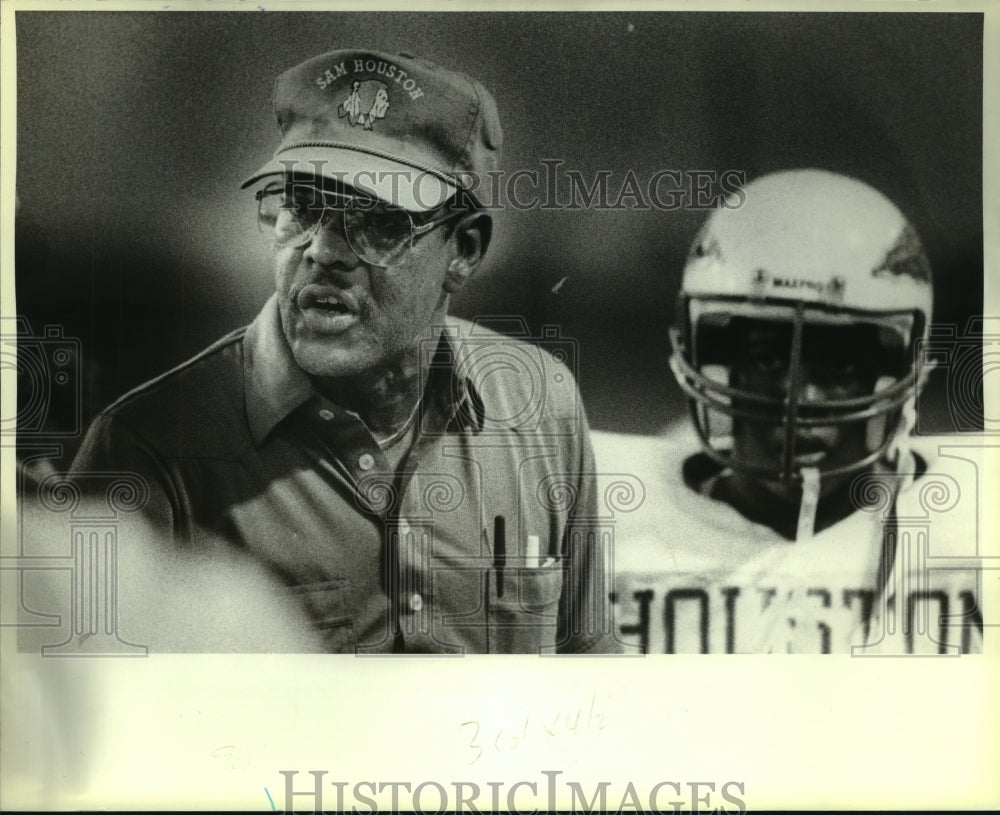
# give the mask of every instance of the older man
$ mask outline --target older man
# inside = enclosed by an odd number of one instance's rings
[[[571,356],[572,344],[547,336],[558,355],[448,316],[449,301],[477,269],[491,241],[492,220],[475,196],[475,186],[496,168],[502,137],[495,101],[479,82],[419,58],[346,49],[314,57],[278,77],[273,99],[282,138],[274,158],[243,185],[256,185],[260,225],[274,249],[276,292],[250,326],[234,331],[189,361],[121,398],[96,419],[73,466],[78,471],[126,470],[142,475],[151,490],[146,512],[173,537],[196,547],[224,540],[259,558],[301,601],[332,652],[604,652],[615,649],[606,617],[601,538],[592,532],[598,513],[587,424],[571,373],[555,356]]]

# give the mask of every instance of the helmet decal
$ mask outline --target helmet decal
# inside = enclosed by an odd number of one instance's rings
[[[692,245],[691,256],[697,258],[704,258],[708,257],[721,259],[722,253],[718,240],[710,233],[709,224],[706,223],[699,232]]]
[[[931,270],[920,240],[915,230],[910,224],[906,224],[900,232],[894,244],[890,247],[882,261],[872,271],[872,275],[876,277],[889,275],[896,276],[908,276],[915,280],[929,283],[931,278]]]

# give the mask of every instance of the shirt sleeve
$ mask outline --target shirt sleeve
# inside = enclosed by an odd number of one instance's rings
[[[578,431],[573,437],[576,445],[575,488],[577,496],[567,522],[562,551],[566,553],[567,563],[564,589],[560,604],[557,650],[562,653],[618,654],[622,649],[615,636],[609,592],[608,571],[613,553],[611,549],[612,534],[606,520],[601,517],[596,468],[587,419],[581,404]]]
[[[141,499],[141,514],[157,532],[162,532],[167,539],[189,540],[191,536],[190,506],[176,468],[144,438],[113,413],[104,412],[94,420],[72,464],[71,473],[72,479],[79,487],[85,499],[103,501],[110,475],[136,476],[146,492]]]

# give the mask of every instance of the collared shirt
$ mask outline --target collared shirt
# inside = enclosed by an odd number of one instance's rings
[[[260,558],[301,600],[331,652],[616,652],[603,574],[611,523],[599,506],[588,427],[573,377],[557,357],[570,357],[573,343],[549,336],[540,348],[453,318],[421,351],[421,363],[429,366],[427,387],[417,413],[412,448],[394,468],[359,417],[319,393],[296,364],[282,331],[275,297],[250,326],[226,336],[190,361],[122,397],[95,420],[74,463],[74,471],[127,471],[141,474],[150,488],[144,512],[178,541],[197,547],[225,540]]]

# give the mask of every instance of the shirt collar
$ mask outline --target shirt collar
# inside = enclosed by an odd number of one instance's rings
[[[251,433],[255,444],[259,446],[274,427],[288,414],[312,397],[313,389],[305,373],[298,367],[281,327],[276,295],[273,295],[248,328],[244,340],[244,367],[247,413]]]
[[[260,446],[275,426],[293,411],[312,398],[319,396],[309,379],[296,362],[281,327],[276,295],[273,295],[247,329],[244,339],[244,371],[247,417],[254,444]],[[435,354],[432,370],[428,380],[428,396],[432,395],[444,418],[448,420],[457,419],[463,427],[482,430],[485,412],[481,397],[466,373],[460,339],[460,323],[449,317]]]

